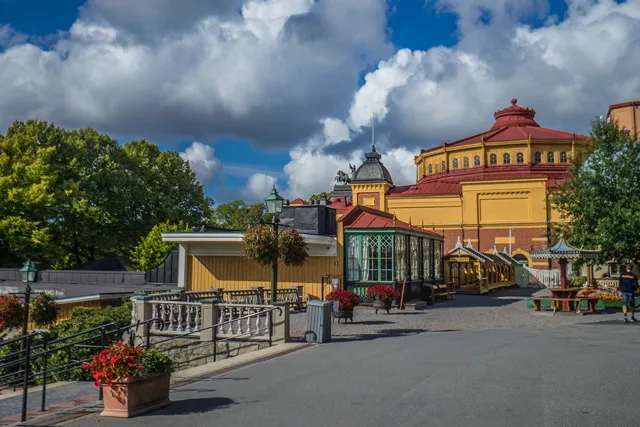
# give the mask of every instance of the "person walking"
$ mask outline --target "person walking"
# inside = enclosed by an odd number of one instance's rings
[[[624,322],[628,323],[627,313],[630,308],[631,312],[631,322],[637,322],[635,315],[635,292],[638,288],[638,277],[632,272],[633,266],[629,263],[626,267],[626,272],[622,273],[620,276],[619,288],[622,300],[622,309],[624,317]]]

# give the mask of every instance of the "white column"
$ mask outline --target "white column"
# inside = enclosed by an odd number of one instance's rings
[[[186,282],[186,274],[188,255],[188,246],[185,244],[179,244],[179,260],[178,283],[178,288],[185,288]]]

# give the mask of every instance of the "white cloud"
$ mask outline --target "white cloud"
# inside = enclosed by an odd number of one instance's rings
[[[211,146],[203,144],[199,142],[193,142],[185,151],[180,153],[180,155],[184,160],[188,161],[191,168],[194,171],[199,182],[204,186],[211,184],[215,179],[217,170],[220,168],[221,164],[220,160],[214,156],[215,150]]]
[[[262,173],[257,173],[250,176],[244,188],[241,193],[245,201],[249,202],[263,200],[270,192],[277,179],[273,176]]]
[[[136,0],[134,7],[126,0],[89,0],[68,32],[49,51],[23,42],[0,52],[0,81],[5,82],[0,95],[0,129],[5,128],[14,120],[31,118],[46,119],[68,127],[91,126],[116,136],[141,134],[164,141],[179,137],[203,140],[224,136],[250,140],[259,146],[291,147],[321,129],[320,120],[334,113],[337,106],[348,104],[358,85],[358,72],[390,52],[386,37],[386,0],[358,0],[347,5],[341,0],[197,0],[186,2],[163,0]]]

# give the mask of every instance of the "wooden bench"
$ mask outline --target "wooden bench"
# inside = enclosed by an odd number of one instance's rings
[[[550,298],[554,314],[558,308],[558,303],[568,302],[576,303],[575,313],[581,313],[580,306],[582,301],[586,301],[588,306],[588,312],[593,313],[597,313],[596,305],[600,298],[596,297],[577,297],[565,299]]]
[[[544,301],[550,301],[550,298],[548,297],[537,297],[533,298],[530,298],[530,299],[533,303],[534,307],[534,311],[538,311],[539,313],[541,310],[541,302]]]

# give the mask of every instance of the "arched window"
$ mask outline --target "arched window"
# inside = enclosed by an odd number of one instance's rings
[[[474,166],[476,167],[480,166],[480,157],[481,156],[477,155],[475,156],[474,157]]]
[[[442,161],[441,164],[441,171],[445,171],[446,170],[446,166],[445,161]]]
[[[524,156],[522,152],[518,152],[516,158],[517,163],[520,164],[524,163]]]
[[[534,163],[541,163],[541,153],[539,152],[535,152],[534,157]]]
[[[432,164],[429,164],[428,167],[428,173],[431,174],[432,174],[433,171]]]
[[[491,154],[490,157],[490,165],[496,165],[497,163],[497,158],[496,154]]]
[[[463,162],[463,167],[465,168],[469,168],[469,159],[468,157],[464,157]]]
[[[458,169],[459,165],[458,159],[454,159],[453,162],[453,169]]]
[[[508,153],[504,153],[503,156],[503,164],[510,164],[510,154]]]
[[[548,152],[547,157],[548,164],[549,163],[554,163],[555,161],[554,153],[552,152]]]
[[[560,163],[567,163],[567,153],[565,152],[561,152],[560,155]]]

